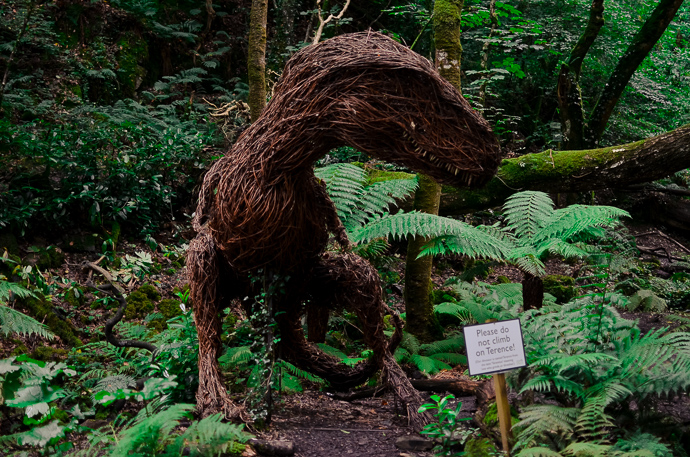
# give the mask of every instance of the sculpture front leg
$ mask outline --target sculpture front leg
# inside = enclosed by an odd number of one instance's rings
[[[208,233],[202,230],[191,243],[187,255],[187,264],[190,286],[190,298],[194,307],[194,316],[198,334],[199,346],[199,386],[196,397],[197,401],[197,411],[202,418],[222,411],[227,419],[246,419],[244,408],[234,403],[228,395],[218,363],[218,358],[220,354],[222,325],[221,314],[223,307],[221,302],[229,297],[223,297],[221,281],[229,279],[220,277],[224,260],[218,252],[212,239]]]

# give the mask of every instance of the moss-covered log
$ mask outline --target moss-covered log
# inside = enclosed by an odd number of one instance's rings
[[[507,197],[518,191],[533,190],[555,193],[576,192],[612,188],[619,188],[660,179],[676,172],[690,167],[690,124],[674,130],[642,141],[611,147],[577,151],[555,151],[549,150],[503,161],[496,176],[482,190],[470,191],[444,186],[441,201],[440,214],[449,215],[460,214],[475,210],[501,205]]]

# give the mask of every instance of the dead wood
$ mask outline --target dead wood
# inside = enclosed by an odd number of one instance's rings
[[[108,280],[109,284],[97,285],[89,280],[85,285],[90,288],[106,293],[114,297],[120,305],[115,315],[106,321],[104,331],[107,341],[115,347],[127,347],[143,349],[150,351],[153,359],[158,349],[155,345],[144,341],[134,340],[121,340],[114,335],[113,330],[114,326],[122,320],[127,306],[127,302],[120,288],[115,284],[111,275],[106,270],[91,262],[86,262],[82,263],[82,268],[98,272]]]

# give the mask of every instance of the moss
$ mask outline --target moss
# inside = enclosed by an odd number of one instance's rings
[[[140,289],[133,292],[127,297],[127,307],[125,311],[125,317],[129,320],[137,318],[142,318],[153,311],[155,307],[151,299]]]
[[[68,353],[65,349],[55,348],[48,346],[38,346],[31,352],[30,357],[34,359],[47,362],[52,361],[61,361],[67,358]]]
[[[367,181],[367,185],[373,184],[378,182],[394,180],[403,179],[409,179],[414,178],[414,174],[403,172],[396,172],[373,169],[368,171]]]
[[[484,424],[490,428],[494,428],[499,427],[499,422],[498,418],[497,405],[496,403],[492,403],[487,409],[486,414],[483,420]],[[519,413],[515,408],[511,406],[510,408],[511,416],[511,420],[512,424],[519,422]]]
[[[178,300],[170,299],[164,299],[159,302],[157,306],[160,313],[164,315],[166,319],[170,319],[174,317],[178,316],[182,314],[182,310],[180,308],[180,303]]]
[[[29,351],[26,345],[22,343],[18,340],[13,340],[19,342],[18,346],[12,351],[11,355],[14,356],[18,356],[23,355],[28,353]]]
[[[542,278],[544,286],[544,291],[556,297],[557,303],[566,303],[576,296],[575,284],[575,280],[571,277],[563,275],[547,275]]]
[[[493,444],[489,439],[482,437],[478,437],[474,438],[470,438],[465,445],[464,450],[467,456],[472,457],[492,457],[496,455],[500,455],[500,452]]]
[[[58,420],[60,424],[66,424],[71,421],[70,420],[70,414],[69,414],[65,411],[59,408],[56,408],[52,414],[53,418]]]
[[[506,284],[511,283],[511,280],[507,277],[503,275],[497,277],[496,282],[498,284]]]
[[[164,272],[166,275],[171,276],[175,275],[177,270],[173,268],[169,268],[164,271]]]
[[[5,232],[0,234],[0,256],[3,255],[4,251],[7,251],[9,255],[14,256],[19,256],[20,254],[19,246],[16,238],[13,233]]]
[[[63,300],[69,304],[73,307],[78,308],[82,307],[85,303],[85,296],[84,292],[81,288],[77,287],[73,287],[68,290],[63,296]]]
[[[151,300],[155,302],[161,299],[161,295],[160,293],[155,286],[148,284],[144,284],[137,290],[143,293]]]
[[[153,333],[159,333],[168,328],[167,323],[165,319],[159,318],[161,319],[154,319],[147,323],[146,327],[151,330],[152,330]]]
[[[78,331],[70,322],[62,319],[56,314],[52,305],[43,298],[31,298],[21,299],[20,306],[26,310],[28,315],[39,321],[47,325],[47,327],[65,343],[71,347],[77,347],[83,345],[82,341],[77,337]]]

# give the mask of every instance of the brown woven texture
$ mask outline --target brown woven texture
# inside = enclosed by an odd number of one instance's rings
[[[351,385],[376,368],[383,368],[403,400],[419,400],[390,355],[393,349],[383,337],[383,305],[377,270],[351,253],[340,256],[324,255],[330,231],[345,250],[350,247],[333,205],[312,172],[313,163],[336,146],[349,145],[372,156],[425,173],[441,183],[467,187],[481,186],[494,175],[500,160],[497,142],[485,121],[467,103],[456,89],[440,77],[429,61],[376,31],[343,35],[303,49],[289,61],[271,99],[259,119],[244,132],[230,152],[211,167],[204,180],[193,225],[200,235],[191,247],[188,259],[193,303],[196,309],[200,343],[200,388],[198,400],[201,411],[224,406],[228,399],[218,397],[219,374],[215,360],[218,348],[218,312],[229,300],[247,295],[249,274],[256,274],[260,268],[291,277],[290,296],[280,301],[277,308],[287,312],[280,320],[283,356],[299,366],[322,374],[334,384]],[[344,307],[357,313],[364,325],[365,340],[375,354],[370,366],[336,368],[335,360],[306,341],[299,325],[307,298],[320,297],[309,306]],[[323,324],[328,314],[321,309],[311,321]]]

